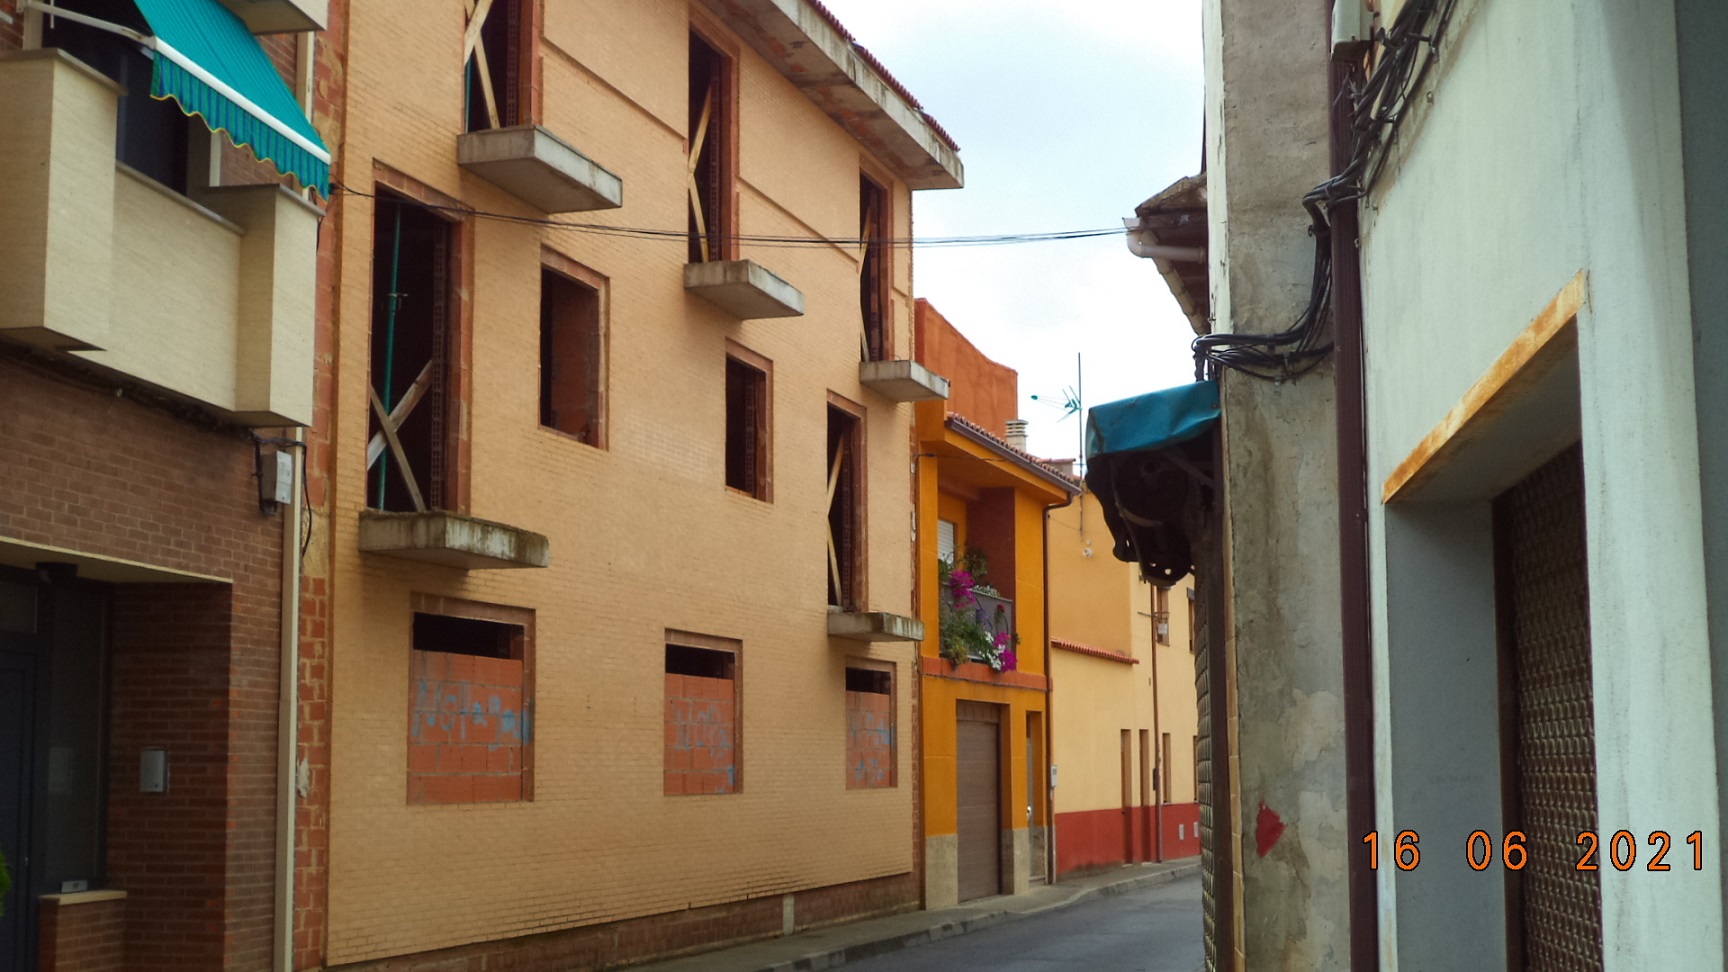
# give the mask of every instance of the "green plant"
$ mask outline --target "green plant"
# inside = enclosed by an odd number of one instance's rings
[[[11,886],[11,881],[4,853],[0,851],[0,915],[4,914],[5,897]]]
[[[939,599],[939,654],[955,666],[970,661],[982,661],[998,672],[1017,668],[1018,635],[1011,637],[996,630],[996,622],[977,599],[978,594],[996,596],[996,590],[982,582],[987,568],[983,553],[969,547],[956,561],[938,560],[941,593]]]

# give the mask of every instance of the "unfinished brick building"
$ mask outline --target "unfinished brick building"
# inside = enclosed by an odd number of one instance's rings
[[[322,1],[274,0],[225,6],[215,0],[65,0],[59,7],[0,0],[0,265],[0,652],[0,844],[14,883],[0,905],[0,970],[201,970],[287,968],[290,895],[287,887],[292,763],[277,756],[294,683],[279,676],[291,659],[299,509],[294,428],[311,423],[315,269],[320,200],[330,157],[307,117],[313,32],[323,25]]]
[[[524,969],[586,969],[919,906],[912,527],[911,400],[944,395],[946,383],[913,362],[910,237],[911,190],[960,185],[955,146],[818,3],[753,1],[370,0],[344,7],[334,197],[324,230],[334,304],[321,325],[309,482],[316,534],[308,553],[301,728],[309,785],[302,808],[298,966],[410,969],[505,961]]]

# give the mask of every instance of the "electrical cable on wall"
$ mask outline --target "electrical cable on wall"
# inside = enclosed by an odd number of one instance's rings
[[[1457,0],[1415,0],[1403,9],[1390,32],[1381,31],[1381,58],[1362,87],[1350,93],[1355,109],[1352,114],[1353,148],[1351,160],[1344,170],[1311,190],[1303,198],[1316,248],[1309,300],[1290,328],[1274,333],[1216,333],[1199,336],[1192,345],[1196,362],[1196,380],[1218,376],[1225,367],[1258,379],[1283,382],[1313,370],[1333,348],[1325,338],[1325,325],[1331,297],[1331,207],[1363,198],[1381,173],[1415,91],[1419,88],[1436,57]]]
[[[856,252],[863,245],[880,245],[899,248],[935,248],[1006,245],[1060,241],[1125,235],[1125,229],[1117,227],[1053,232],[916,238],[862,239],[855,237],[834,237],[746,234],[730,234],[720,238],[763,247],[836,247]],[[553,228],[606,236],[687,242],[690,232],[687,228],[675,230],[620,226],[518,215],[413,201],[413,205],[454,215]],[[333,195],[376,198],[376,194],[354,189],[338,182],[333,184]]]

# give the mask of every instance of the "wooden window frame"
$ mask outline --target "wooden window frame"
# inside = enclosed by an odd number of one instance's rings
[[[717,198],[709,206],[718,216],[719,227],[706,226],[709,250],[705,261],[697,253],[686,253],[689,262],[733,261],[739,258],[738,223],[738,124],[740,43],[722,25],[695,10],[691,10],[688,31],[691,41],[700,41],[714,53],[719,61],[716,81],[718,90],[717,110],[704,139],[712,138],[718,171],[714,181]],[[686,159],[698,148],[694,140],[697,111],[691,105],[684,140]],[[697,238],[693,224],[689,229],[689,251],[697,250]],[[697,178],[692,172],[690,188],[695,189]],[[687,217],[692,210],[687,204]]]
[[[733,361],[760,373],[762,377],[755,432],[754,478],[756,486],[755,490],[741,489],[726,482],[727,492],[768,503],[773,503],[773,444],[774,384],[773,361],[728,338],[725,343],[725,356],[729,365]],[[731,421],[728,404],[725,408],[725,433],[730,435]],[[723,436],[722,445],[723,452],[725,448]]]
[[[427,614],[492,622],[520,627],[523,632],[521,643],[515,647],[523,666],[523,706],[528,725],[521,748],[523,762],[521,804],[534,802],[535,759],[533,723],[536,694],[536,613],[533,609],[413,591],[409,599],[409,641],[412,650],[412,619],[414,614]],[[414,692],[411,687],[406,699],[409,718],[413,717]]]
[[[852,464],[853,494],[853,550],[838,550],[835,557],[843,563],[850,562],[852,583],[850,591],[839,590],[841,604],[828,601],[829,607],[837,607],[844,611],[865,611],[868,604],[868,519],[867,410],[862,406],[829,390],[827,397],[827,408],[850,417],[856,433],[847,445]],[[828,454],[825,435],[823,455],[823,481],[826,486],[831,470],[832,457]],[[834,538],[837,545],[841,543],[840,538]],[[829,519],[826,515],[824,521],[826,527]],[[825,512],[831,514],[831,505]],[[832,573],[831,566],[825,573]]]
[[[597,449],[606,450],[609,446],[609,416],[610,312],[609,278],[550,248],[542,247],[540,269],[549,271],[594,291],[598,300],[598,327],[595,402],[596,412],[594,441],[590,443],[579,436],[544,423],[542,414],[538,427],[550,434]],[[540,367],[546,367],[543,352]]]
[[[472,451],[470,424],[459,419],[468,413],[472,395],[474,261],[472,252],[474,229],[470,206],[382,163],[373,162],[374,194],[384,188],[422,207],[449,224],[450,234],[447,276],[446,312],[449,316],[448,357],[443,374],[446,415],[443,446],[447,459],[442,485],[444,502],[427,507],[465,514],[470,511]],[[373,239],[368,256],[376,254],[378,242]],[[368,292],[373,275],[368,265]],[[369,406],[361,406],[370,415]]]

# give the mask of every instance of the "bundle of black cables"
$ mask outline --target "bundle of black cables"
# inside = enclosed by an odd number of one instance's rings
[[[1352,114],[1353,145],[1350,162],[1342,171],[1305,194],[1301,203],[1309,216],[1315,252],[1309,300],[1290,327],[1276,333],[1211,333],[1196,338],[1192,345],[1196,363],[1196,380],[1217,376],[1225,367],[1255,378],[1280,382],[1297,377],[1315,368],[1333,348],[1326,337],[1331,291],[1331,207],[1361,198],[1379,175],[1412,97],[1434,61],[1457,0],[1415,0],[1404,7],[1390,32],[1381,32],[1382,54],[1363,86],[1347,93],[1356,107]]]

